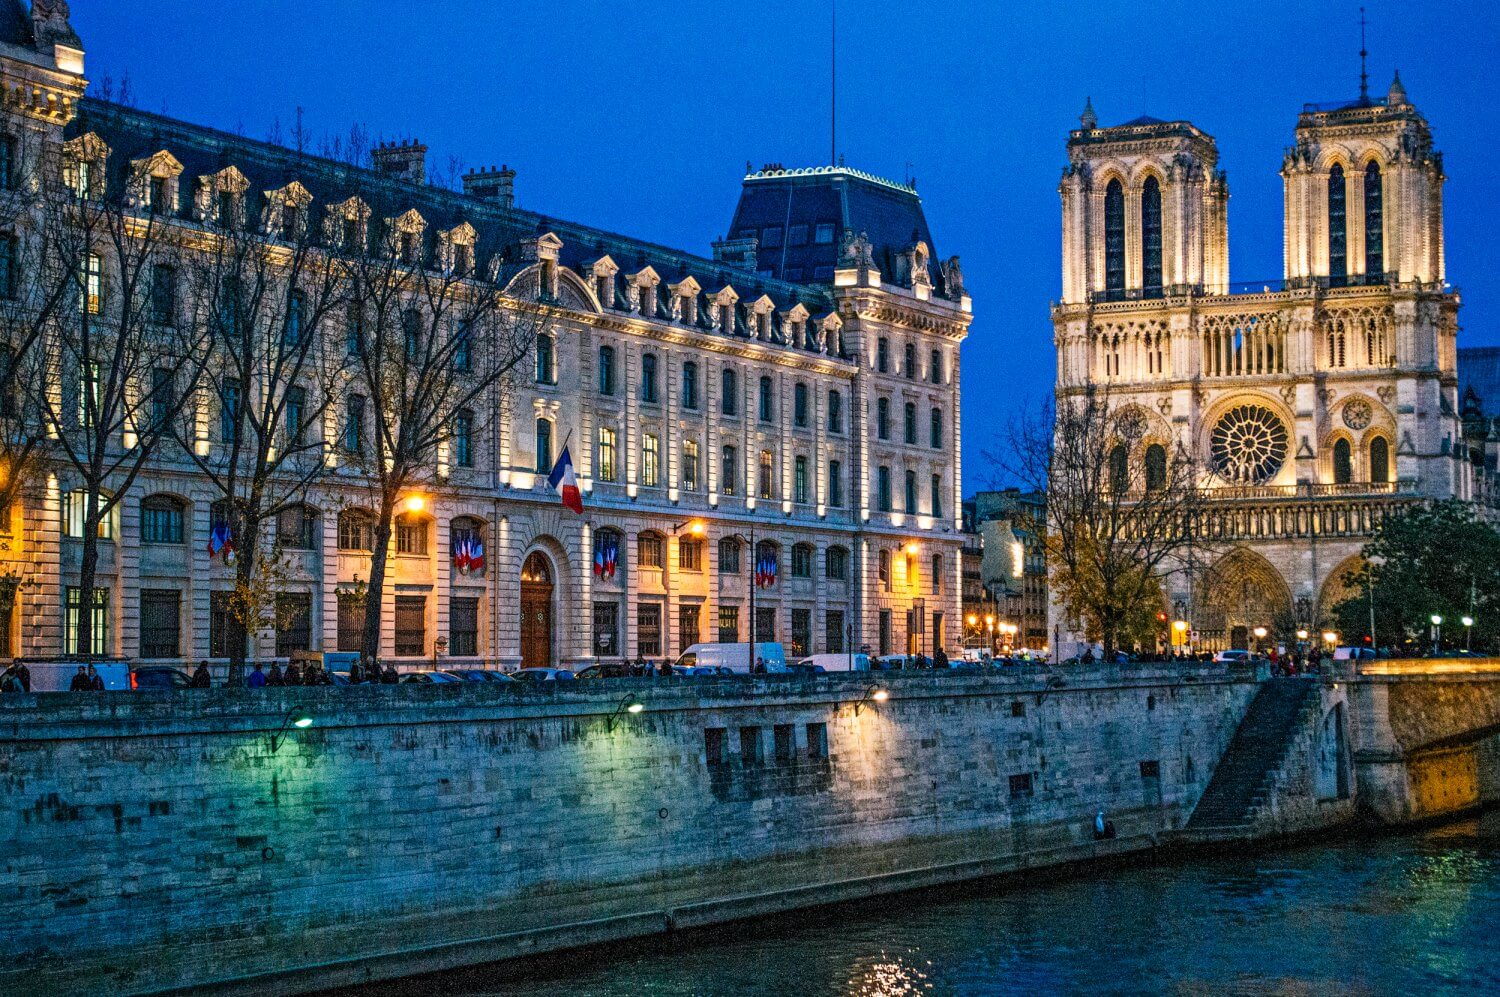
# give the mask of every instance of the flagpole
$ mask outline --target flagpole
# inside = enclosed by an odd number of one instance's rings
[[[755,536],[755,523],[753,518],[750,525],[750,547],[749,558],[751,583],[749,605],[750,612],[749,629],[750,642],[747,666],[750,673],[754,673],[756,645],[756,593],[757,581],[756,572],[757,556]]]

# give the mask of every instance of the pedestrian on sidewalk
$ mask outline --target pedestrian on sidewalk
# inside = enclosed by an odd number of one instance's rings
[[[247,687],[254,689],[257,688],[264,688],[267,683],[266,677],[262,670],[260,663],[256,662],[251,673],[246,682]]]
[[[72,678],[69,689],[70,692],[87,691],[91,691],[92,687],[85,666],[79,665],[76,673]]]
[[[92,691],[104,691],[105,687],[102,677],[97,671],[93,664],[88,664],[88,674],[90,682],[90,687]]]
[[[202,689],[210,688],[212,684],[208,664],[206,660],[200,660],[191,680],[191,687]]]

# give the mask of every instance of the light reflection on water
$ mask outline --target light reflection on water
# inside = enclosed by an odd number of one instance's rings
[[[1271,997],[1332,994],[1500,993],[1500,814],[1417,835],[1303,847],[1233,859],[1114,871],[945,899],[896,898],[869,911],[815,911],[798,924],[737,926],[684,942],[643,946],[643,954],[572,963],[520,982],[487,977],[483,970],[413,981],[405,992],[580,997],[690,997],[725,994],[854,995],[861,997],[1067,993]]]

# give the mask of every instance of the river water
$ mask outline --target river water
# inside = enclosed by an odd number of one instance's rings
[[[961,896],[896,898],[864,910],[824,910],[772,926],[737,927],[644,947],[638,955],[620,949],[536,968],[525,980],[504,979],[484,969],[428,978],[408,992],[583,997],[710,995],[1105,994],[1250,995],[1500,993],[1500,813],[1418,834],[1308,845],[1245,856],[1103,871],[988,887]]]

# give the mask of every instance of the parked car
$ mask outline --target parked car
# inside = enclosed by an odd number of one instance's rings
[[[634,671],[631,666],[617,662],[595,664],[588,666],[576,673],[576,679],[604,679],[633,677]]]
[[[871,661],[872,670],[901,670],[913,667],[912,659],[904,655],[883,655]]]
[[[736,674],[733,670],[726,666],[700,665],[683,666],[674,664],[671,668],[671,674],[675,676],[698,677],[715,677],[732,676]]]
[[[572,681],[576,678],[572,671],[566,669],[545,667],[531,667],[520,669],[510,675],[515,680],[529,682]]]
[[[515,680],[511,677],[499,672],[476,669],[465,669],[461,670],[444,670],[443,674],[451,675],[465,682],[482,683],[496,683],[513,684]]]
[[[168,666],[143,666],[129,671],[129,687],[133,690],[185,689],[191,687],[191,677],[181,670]]]
[[[725,666],[737,674],[748,674],[753,670],[748,643],[704,643],[692,645],[682,653],[674,664],[674,669],[704,666]],[[782,644],[774,642],[756,643],[756,658],[765,662],[767,673],[783,673],[788,671],[786,655]]]
[[[36,692],[55,692],[68,691],[79,666],[79,662],[40,662],[26,661],[26,665],[31,674],[31,691]],[[95,662],[95,668],[102,680],[106,691],[124,691],[132,688],[130,680],[130,666],[123,662]]]
[[[870,657],[866,654],[856,653],[852,655],[845,653],[825,653],[804,657],[798,661],[798,665],[814,665],[822,672],[853,671],[869,671],[871,667]]]
[[[1251,660],[1254,657],[1250,651],[1242,649],[1228,649],[1216,653],[1213,660],[1218,663],[1239,662],[1243,662]]]
[[[439,684],[458,683],[464,681],[456,676],[441,671],[425,670],[402,673],[399,680],[400,684]]]

